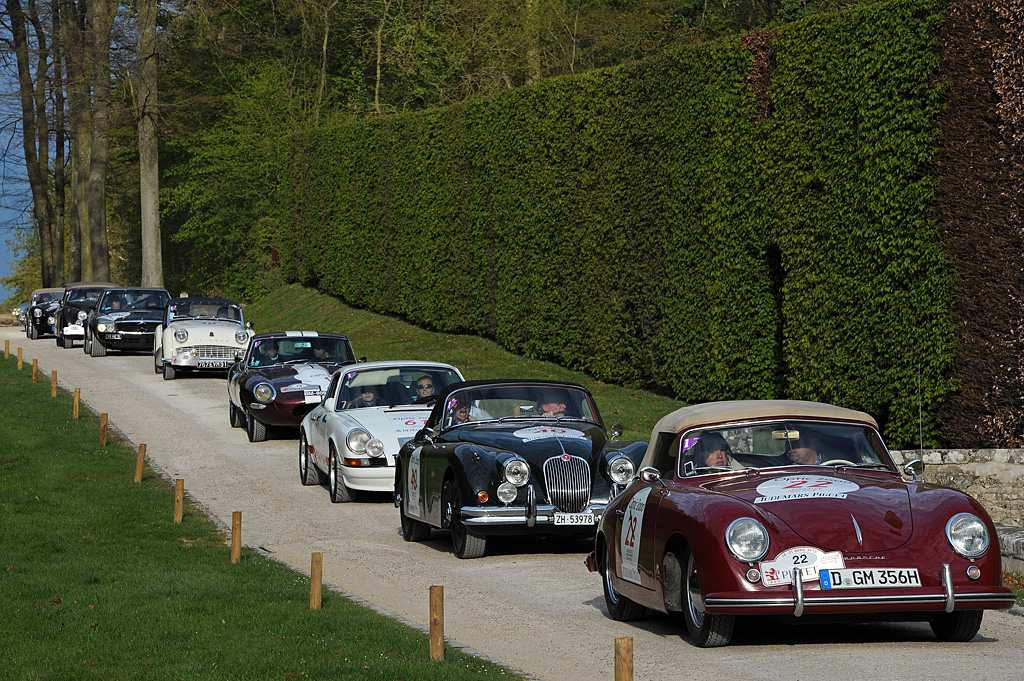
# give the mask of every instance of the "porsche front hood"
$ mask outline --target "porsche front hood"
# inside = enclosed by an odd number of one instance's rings
[[[913,521],[909,495],[905,484],[899,479],[847,470],[824,469],[820,472],[807,473],[807,468],[794,469],[766,475],[746,476],[709,484],[704,488],[740,498],[755,506],[778,522],[787,526],[810,544],[830,551],[863,552],[891,550],[907,543],[913,531]]]

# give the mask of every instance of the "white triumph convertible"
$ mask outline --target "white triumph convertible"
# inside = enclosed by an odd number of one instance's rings
[[[305,485],[322,484],[326,479],[332,503],[352,501],[358,491],[393,492],[395,476],[395,459],[400,447],[423,428],[438,393],[446,386],[464,380],[459,371],[451,365],[418,361],[379,361],[343,368],[335,373],[321,403],[303,418],[300,426],[299,453],[300,481]]]
[[[245,325],[241,307],[234,301],[222,298],[191,297],[171,299],[166,307],[161,325],[156,327],[154,335],[154,369],[168,380],[174,379],[180,371],[227,371],[234,363],[236,359],[247,347],[253,331]]]

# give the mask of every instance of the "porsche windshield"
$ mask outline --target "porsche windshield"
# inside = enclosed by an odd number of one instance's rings
[[[448,396],[444,411],[442,426],[446,428],[473,421],[524,419],[532,420],[549,419],[585,420],[599,423],[590,395],[582,389],[569,386],[524,385],[485,386],[458,391]]]
[[[888,453],[875,430],[867,426],[817,421],[785,420],[688,431],[676,439],[671,452],[675,462],[664,462],[666,471],[678,466],[680,476],[690,476],[722,471],[781,466],[844,466],[883,469],[893,469]]]
[[[342,364],[356,362],[345,339],[319,336],[294,336],[280,337],[256,338],[249,352],[247,365],[251,367],[262,367],[285,364],[312,363],[331,363]]]

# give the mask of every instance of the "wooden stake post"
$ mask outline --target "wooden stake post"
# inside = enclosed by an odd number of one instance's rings
[[[146,444],[139,444],[139,450],[136,465],[134,482],[139,483],[141,482],[142,478],[144,464],[146,451]]]
[[[51,375],[51,397],[56,397],[57,391],[57,372],[54,370]]]
[[[615,638],[615,681],[633,681],[634,677],[633,670],[633,640],[631,637]]]
[[[430,613],[429,635],[430,641],[430,660],[435,661],[443,661],[444,657],[444,609],[443,600],[444,586],[431,586],[429,591]]]
[[[240,511],[234,511],[232,518],[232,538],[231,561],[234,564],[240,562],[241,536],[241,519],[242,515]]]
[[[17,351],[17,370],[21,370],[23,365],[22,354],[22,349],[20,346]]]
[[[5,347],[4,352],[5,356],[5,360],[9,359],[10,353],[9,351],[10,347],[10,343],[9,339],[4,341]]]
[[[38,380],[38,359],[32,359],[32,382],[37,384]]]
[[[176,479],[175,503],[174,514],[174,523],[181,523],[183,514],[183,499],[184,479]]]
[[[318,610],[321,608],[322,596],[322,576],[323,552],[313,552],[311,559],[311,575],[310,610]]]
[[[78,420],[80,409],[80,397],[81,389],[77,387],[74,392],[73,413],[73,418]]]
[[[101,413],[100,428],[99,442],[100,446],[106,446],[107,440],[108,416],[106,413]]]

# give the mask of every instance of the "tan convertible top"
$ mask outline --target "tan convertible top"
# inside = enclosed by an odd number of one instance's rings
[[[847,420],[867,423],[877,429],[877,423],[873,417],[864,412],[839,407],[823,403],[795,400],[748,400],[703,403],[681,408],[660,419],[653,430],[643,465],[649,465],[659,435],[665,433],[678,434],[699,426],[719,424],[770,418],[805,418]]]

